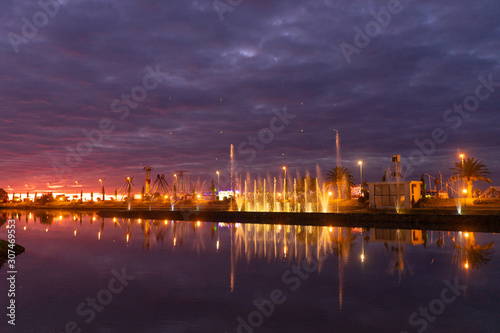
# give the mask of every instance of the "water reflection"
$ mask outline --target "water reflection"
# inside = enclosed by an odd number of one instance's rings
[[[475,233],[471,232],[458,232],[453,239],[454,256],[453,261],[460,267],[467,269],[471,268],[478,269],[488,263],[492,258],[494,251],[494,241],[491,242],[485,245],[480,245],[476,243],[475,237]]]
[[[287,294],[287,303],[280,306],[276,316],[281,319],[281,313],[294,313],[285,320],[275,320],[281,325],[294,321],[297,314],[305,313],[313,317],[321,313],[326,314],[323,319],[333,314],[350,316],[349,324],[368,313],[379,315],[382,311],[393,311],[391,318],[402,318],[398,325],[407,324],[407,317],[419,306],[439,296],[441,282],[445,279],[451,280],[456,276],[471,276],[471,281],[481,281],[483,288],[494,288],[495,265],[494,242],[496,235],[462,232],[373,228],[367,229],[343,227],[194,222],[113,218],[102,218],[91,212],[49,211],[15,212],[0,212],[0,226],[9,218],[16,218],[17,241],[28,250],[20,259],[24,269],[26,297],[37,293],[45,296],[48,290],[62,291],[73,290],[76,299],[61,302],[60,309],[74,307],[90,293],[94,293],[102,288],[100,276],[107,277],[111,268],[123,265],[139,277],[129,289],[136,299],[122,301],[147,307],[144,313],[158,312],[160,317],[169,312],[163,309],[171,304],[172,321],[191,322],[194,317],[203,317],[208,308],[230,304],[224,311],[232,313],[226,317],[220,311],[221,321],[235,322],[236,317],[254,310],[252,306],[254,299],[275,289],[289,290],[289,284],[282,282],[282,274],[293,267],[316,267],[302,288],[293,295]],[[35,281],[29,286],[30,272],[43,272],[42,287]],[[368,326],[383,320],[374,317],[366,320]],[[486,270],[481,279],[472,279],[472,274]],[[47,265],[58,273],[53,277],[44,270]],[[208,304],[202,311],[191,304],[192,298],[196,304]],[[235,324],[223,327],[228,331],[234,331]],[[449,309],[439,320],[454,312]],[[6,235],[5,226],[0,234],[1,239]],[[90,288],[77,290],[88,283]],[[63,289],[58,289],[61,282],[65,280]],[[118,323],[119,315],[110,322]],[[343,331],[355,327],[343,326]],[[25,297],[23,305],[29,303]]]
[[[5,224],[8,219],[13,218],[25,223],[22,227],[23,231],[30,231],[30,224],[40,224],[47,233],[54,227],[64,226],[72,228],[75,237],[80,234],[80,230],[88,227],[84,224],[92,225],[97,222],[99,226],[96,237],[100,242],[106,235],[105,225],[110,224],[123,238],[126,245],[133,241],[141,240],[145,249],[152,249],[168,242],[174,246],[184,246],[185,237],[189,236],[190,245],[193,252],[199,254],[207,251],[207,246],[215,246],[216,253],[223,248],[230,247],[232,267],[240,261],[248,263],[258,260],[275,261],[300,264],[304,260],[333,256],[337,257],[339,264],[339,273],[351,259],[354,246],[360,242],[361,250],[358,255],[362,264],[370,258],[368,244],[382,244],[390,259],[388,272],[392,274],[397,273],[399,282],[407,272],[413,274],[410,264],[405,256],[406,247],[422,246],[426,250],[430,232],[431,242],[439,249],[444,249],[448,237],[453,250],[453,262],[463,269],[479,269],[491,261],[494,251],[494,241],[484,244],[476,244],[475,232],[454,232],[421,230],[335,227],[286,225],[254,224],[189,222],[169,220],[151,220],[114,218],[110,219],[101,218],[94,212],[49,211],[37,210],[32,212],[18,211],[0,211],[0,226]],[[221,239],[221,231],[229,233],[229,241]],[[210,230],[210,244],[207,243],[206,230]],[[320,261],[319,274],[325,261]],[[434,233],[438,234],[434,243]]]

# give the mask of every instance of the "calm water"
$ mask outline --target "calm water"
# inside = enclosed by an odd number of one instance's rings
[[[102,219],[90,213],[53,212],[43,213],[15,212],[17,242],[26,248],[26,252],[17,257],[16,328],[6,324],[7,284],[2,282],[0,303],[3,310],[0,332],[64,332],[68,324],[68,331],[97,332],[411,332],[500,332],[500,261],[496,252],[500,239],[498,234],[451,232],[287,226],[117,219]],[[0,239],[6,239],[7,231],[5,221],[14,214],[10,212],[0,217]],[[5,263],[0,270],[4,282],[8,267]]]

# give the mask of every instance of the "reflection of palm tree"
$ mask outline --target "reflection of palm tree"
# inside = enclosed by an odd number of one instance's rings
[[[482,181],[491,184],[491,179],[487,178],[490,173],[487,168],[482,162],[477,159],[471,157],[466,159],[462,162],[456,162],[454,167],[451,168],[454,172],[451,179],[455,181],[461,178],[467,182],[467,192],[468,198],[472,198],[473,190],[473,181]]]
[[[494,245],[494,241],[486,245],[482,246],[473,243],[463,246],[454,242],[453,247],[455,250],[455,258],[459,260],[465,253],[466,260],[466,264],[470,266],[475,269],[478,269],[486,264],[491,260],[492,256],[495,251],[492,249]]]
[[[299,227],[299,228],[296,234],[298,240],[305,245],[307,240],[307,244],[312,245],[316,244],[318,237],[318,229],[317,227],[313,227],[303,226],[304,227]]]
[[[352,228],[340,227],[336,227],[334,231],[332,237],[332,253],[337,253],[339,257],[343,257],[347,260],[350,253],[353,247],[353,242],[357,239],[357,235],[352,232]]]
[[[344,167],[337,166],[327,173],[326,182],[327,185],[336,185],[339,193],[339,198],[342,198],[341,190],[343,186],[346,186],[345,191],[347,193],[349,193],[352,186],[354,186],[354,178],[352,175],[350,170]]]

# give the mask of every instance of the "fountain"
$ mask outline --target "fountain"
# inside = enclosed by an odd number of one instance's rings
[[[316,170],[317,174],[316,183],[316,191],[318,204],[317,209],[318,212],[319,210],[319,203],[321,203],[322,210],[324,213],[328,212],[328,206],[329,196],[328,187],[324,181],[320,186],[320,170],[319,165],[317,165]]]
[[[230,149],[230,191],[232,191],[234,197],[235,192],[233,186],[233,182],[234,164],[234,149],[233,144],[231,144]],[[231,198],[231,205],[230,209],[232,212],[233,208],[233,201]]]
[[[312,178],[307,170],[306,176],[303,180],[298,172],[296,178],[287,174],[285,169],[285,176],[282,178],[273,176],[268,173],[263,177],[252,178],[248,172],[244,180],[236,174],[235,166],[234,145],[230,144],[230,189],[233,194],[230,204],[229,210],[247,211],[264,212],[323,212],[325,213],[333,211],[329,208],[330,201],[334,198],[331,186],[325,181],[318,164],[316,167],[316,178]],[[337,165],[341,165],[340,154],[340,143],[338,130],[335,130],[336,134],[336,151]],[[336,190],[337,213],[339,211],[338,203],[340,196],[339,189]],[[268,183],[272,183],[272,189],[266,189]],[[289,184],[293,184],[293,188],[289,188]],[[236,202],[236,208],[232,205]],[[284,186],[281,189],[280,183]],[[201,187],[205,186],[204,182]],[[199,180],[198,187],[200,187]]]
[[[337,167],[341,167],[341,161],[340,148],[340,144],[339,133],[337,129],[336,132],[336,162]],[[338,190],[336,204],[337,212],[339,212],[339,208],[338,203],[339,205],[339,199],[341,198],[341,194]]]

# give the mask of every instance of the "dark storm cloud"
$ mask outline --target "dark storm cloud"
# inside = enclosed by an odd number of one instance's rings
[[[233,143],[244,172],[277,174],[283,164],[304,174],[306,169],[315,174],[316,162],[325,170],[335,165],[335,128],[340,132],[342,164],[357,171],[357,159],[365,160],[364,174],[370,180],[378,180],[389,163],[391,154],[398,153],[407,158],[418,148],[413,141],[429,139],[434,128],[442,128],[448,137],[445,142],[437,144],[434,152],[415,168],[414,178],[425,172],[447,174],[459,151],[483,160],[490,169],[494,181],[499,182],[498,135],[500,86],[456,129],[443,119],[445,111],[474,93],[479,75],[500,81],[498,3],[494,1],[401,1],[402,10],[359,53],[353,53],[349,64],[339,46],[342,42],[354,45],[355,26],[364,31],[366,23],[374,20],[371,11],[378,12],[388,6],[389,1],[245,1],[224,14],[222,23],[211,1],[188,1],[167,3],[160,1],[79,1],[59,1],[59,10],[34,37],[19,45],[17,54],[9,41],[9,32],[22,36],[23,17],[32,22],[34,14],[42,10],[36,1],[2,3],[0,30],[0,80],[2,167],[1,186],[29,183],[42,187],[48,183],[73,184],[75,177],[89,184],[102,177],[117,186],[128,173],[142,177],[141,166],[151,164],[157,173],[171,174],[174,170],[189,168],[193,176],[214,177],[214,172],[225,168],[229,158],[229,146]],[[112,102],[143,83],[147,66],[157,67],[169,75],[123,119],[110,109]],[[60,177],[52,166],[55,162],[65,165],[66,147],[76,148],[86,138],[82,131],[98,130],[102,118],[109,118],[115,128],[78,164]],[[297,116],[252,159],[238,151],[238,146],[269,126],[275,110],[286,106],[289,113]]]

